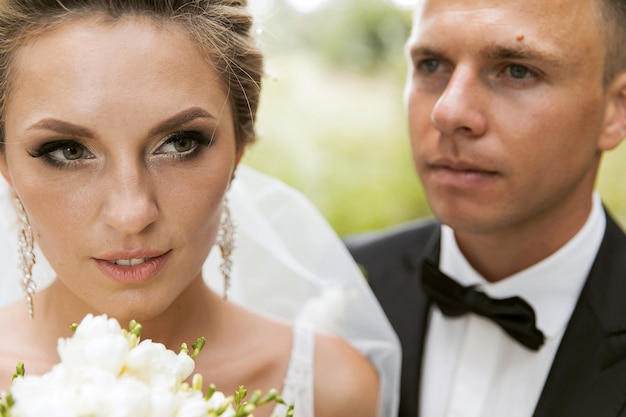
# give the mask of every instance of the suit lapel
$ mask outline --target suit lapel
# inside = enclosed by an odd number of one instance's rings
[[[393,325],[402,347],[402,367],[400,393],[399,416],[415,417],[419,414],[418,400],[420,389],[420,381],[423,349],[428,319],[429,305],[427,297],[422,289],[420,273],[422,261],[425,256],[431,256],[438,260],[439,250],[440,223],[434,223],[427,225],[422,224],[392,236],[395,250],[383,269],[373,271],[375,276],[385,278],[370,282],[379,298],[385,300],[385,312]],[[373,265],[370,270],[377,266]]]
[[[558,350],[533,417],[575,416],[613,417],[618,415],[626,403],[626,237],[617,224],[607,214],[607,224],[604,239]]]
[[[417,310],[415,315],[417,326],[415,334],[417,338],[414,348],[415,353],[413,356],[414,362],[410,374],[407,379],[410,378],[409,385],[403,394],[410,398],[419,398],[421,390],[421,380],[423,356],[428,324],[430,302],[429,301],[421,286],[421,266],[424,258],[428,258],[437,263],[439,262],[440,244],[440,226],[437,224],[433,232],[429,238],[423,254],[419,256],[412,256],[412,278],[416,285],[415,289]],[[413,401],[407,405],[405,400],[406,407],[412,407],[399,415],[407,415],[419,417],[419,402]]]

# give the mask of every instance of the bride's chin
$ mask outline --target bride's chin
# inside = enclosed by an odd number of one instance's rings
[[[162,315],[165,309],[148,302],[144,302],[135,300],[131,302],[124,302],[117,300],[108,302],[105,300],[100,299],[94,302],[87,300],[82,300],[73,306],[66,304],[66,310],[67,314],[62,315],[65,320],[71,319],[73,323],[78,323],[88,314],[97,315],[105,315],[110,318],[116,319],[122,328],[128,328],[131,321],[135,321],[141,324],[157,321],[158,317]],[[69,325],[73,324],[67,323]]]
[[[163,317],[165,309],[151,306],[143,304],[145,305],[117,306],[105,309],[98,314],[105,314],[111,318],[116,318],[122,327],[127,328],[131,321],[135,321],[143,325],[153,322],[158,322],[160,317]]]
[[[156,332],[164,331],[173,327],[181,327],[192,315],[199,314],[207,316],[209,305],[214,305],[214,299],[220,299],[209,290],[200,277],[199,281],[190,283],[187,287],[179,288],[152,286],[144,288],[124,291],[97,290],[92,288],[89,294],[80,294],[80,289],[71,289],[60,282],[56,282],[47,289],[43,291],[41,295],[45,300],[35,299],[35,309],[68,325],[80,322],[85,315],[89,314],[98,315],[105,314],[109,317],[116,319],[123,328],[128,328],[130,322],[134,320],[142,325],[144,333],[152,333],[151,329]],[[41,310],[45,308],[46,312]]]

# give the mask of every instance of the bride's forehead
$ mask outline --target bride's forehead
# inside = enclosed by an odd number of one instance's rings
[[[146,127],[168,117],[184,108],[200,106],[220,120],[230,120],[228,99],[220,77],[205,56],[182,30],[140,19],[92,25],[87,21],[76,21],[60,27],[22,47],[14,62],[12,86],[7,97],[4,113],[7,127],[10,131],[21,131],[41,118],[54,118],[90,126],[99,126],[104,123],[108,126]]]
[[[88,91],[96,86],[106,86],[113,89],[123,83],[145,85],[152,81],[160,81],[163,88],[185,82],[190,74],[201,74],[201,81],[208,84],[207,80],[213,80],[210,84],[213,89],[219,77],[207,53],[194,42],[189,35],[174,23],[157,24],[147,18],[136,17],[120,19],[113,22],[102,22],[93,18],[70,21],[38,36],[20,47],[16,52],[12,63],[10,83],[18,87],[28,79],[43,82],[50,87],[71,87],[79,91]],[[189,82],[199,77],[192,77]]]
[[[114,19],[104,17],[99,14],[84,16],[79,16],[61,21],[24,34],[21,41],[16,49],[16,54],[19,55],[40,45],[45,45],[46,48],[67,48],[66,54],[76,51],[87,51],[91,49],[93,54],[103,54],[109,49],[123,49],[152,47],[165,42],[176,42],[182,48],[187,49],[191,46],[196,47],[189,34],[181,24],[170,21],[157,21],[150,17],[130,15],[124,16]],[[108,49],[93,49],[95,45]],[[64,56],[57,57],[62,60]]]

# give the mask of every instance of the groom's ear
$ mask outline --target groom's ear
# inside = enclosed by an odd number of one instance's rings
[[[609,86],[607,92],[608,101],[606,108],[604,128],[599,140],[598,145],[600,151],[605,151],[613,149],[619,145],[625,139],[626,133],[626,70],[619,74]]]

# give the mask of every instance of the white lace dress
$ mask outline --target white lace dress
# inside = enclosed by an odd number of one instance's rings
[[[293,344],[290,361],[284,383],[283,391],[281,395],[287,404],[294,404],[294,417],[314,417],[314,378],[313,365],[314,343],[315,335],[312,327],[305,323],[299,321],[294,324],[293,337]],[[284,417],[288,407],[284,405],[277,405],[274,410],[272,417]]]

